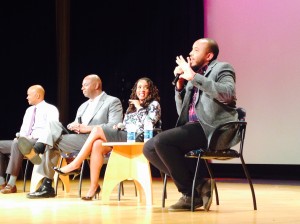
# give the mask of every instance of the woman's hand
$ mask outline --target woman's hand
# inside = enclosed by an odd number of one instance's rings
[[[138,109],[142,108],[140,104],[139,100],[134,100],[130,99],[129,101],[129,105],[130,104],[134,105],[137,110],[140,110]]]

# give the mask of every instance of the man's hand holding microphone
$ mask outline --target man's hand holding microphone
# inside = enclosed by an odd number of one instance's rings
[[[189,57],[188,56],[186,61],[183,57],[184,56],[177,56],[176,59],[177,66],[175,67],[174,72],[175,78],[172,83],[174,85],[176,85],[177,90],[181,90],[183,88],[184,84],[184,80],[185,80],[189,81],[193,79],[196,73],[193,70],[191,66],[191,62]]]

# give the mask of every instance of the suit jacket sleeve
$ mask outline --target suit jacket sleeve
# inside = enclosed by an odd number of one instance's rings
[[[100,124],[100,126],[104,126],[113,127],[113,125],[115,125],[119,123],[122,123],[123,117],[123,110],[121,102],[118,98],[110,96],[109,105],[107,109],[107,122]],[[107,98],[106,100],[108,100]]]
[[[234,70],[230,64],[222,62],[220,62],[213,65],[211,69],[213,71],[207,71],[208,73],[204,76],[197,73],[192,81],[191,81],[193,85],[197,87],[206,94],[210,97],[217,100],[221,103],[230,104],[236,100],[235,91],[235,74]]]
[[[181,91],[177,91],[175,87],[175,99],[177,114],[180,115],[182,108],[183,104],[183,100],[185,96],[186,92],[186,90],[184,87]]]

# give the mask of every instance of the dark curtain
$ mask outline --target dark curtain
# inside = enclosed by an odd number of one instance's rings
[[[174,100],[174,88],[171,84],[174,77],[173,72],[175,65],[175,57],[180,54],[187,56],[195,40],[203,36],[203,1],[187,1],[185,0],[163,1],[159,0],[147,1],[130,0],[116,1],[87,1],[71,0],[71,4],[70,61],[70,80],[72,84],[70,98],[71,102],[77,102],[70,105],[72,113],[69,117],[73,119],[75,115],[74,111],[84,99],[80,90],[82,78],[89,73],[96,73],[100,75],[104,84],[104,90],[109,94],[117,96],[123,101],[124,110],[128,106],[127,102],[133,86],[137,79],[144,76],[151,78],[159,88],[161,99],[163,129],[174,127],[177,117]]]
[[[138,78],[146,76],[152,79],[160,90],[162,113],[163,129],[174,127],[177,117],[174,100],[174,89],[171,83],[173,79],[173,70],[175,66],[175,57],[180,54],[187,56],[194,41],[203,36],[203,1],[189,0],[182,0],[164,1],[158,0],[148,1],[126,0],[121,1],[73,0],[70,3],[70,30],[69,99],[68,122],[74,119],[77,108],[85,100],[81,91],[81,83],[84,76],[90,73],[95,73],[100,75],[103,81],[105,91],[109,94],[119,97],[127,109],[127,101],[133,85]],[[25,110],[28,106],[26,95],[27,88],[34,84],[42,84],[46,90],[46,101],[57,105],[57,83],[61,77],[57,76],[56,28],[55,7],[55,0],[33,0],[23,1],[4,1],[0,6],[1,46],[0,54],[2,85],[0,89],[1,101],[0,118],[1,116],[0,133],[0,139],[12,139],[20,127]]]
[[[0,91],[1,103],[0,116],[1,120],[0,125],[0,139],[14,139],[15,133],[19,131],[25,111],[29,104],[26,99],[28,87],[35,84],[40,84],[46,88],[46,99],[49,103],[56,104],[57,94],[56,88],[57,78],[56,58],[55,13],[55,2],[51,0],[28,0],[24,1],[3,1],[0,5],[0,25],[1,29],[0,42],[0,58],[1,64],[0,68],[1,80],[1,86]]]

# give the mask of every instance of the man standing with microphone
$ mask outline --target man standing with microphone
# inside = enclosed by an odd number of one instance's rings
[[[185,159],[184,155],[194,149],[207,148],[207,138],[212,131],[219,125],[226,122],[239,120],[235,107],[236,102],[235,83],[235,72],[231,65],[225,62],[220,62],[216,60],[219,53],[218,45],[215,40],[208,38],[202,38],[195,42],[189,55],[185,60],[181,55],[176,57],[177,66],[174,70],[175,79],[172,84],[176,85],[175,90],[175,99],[177,112],[179,116],[175,128],[163,131],[145,143],[143,151],[147,159],[157,168],[171,177],[182,196],[177,203],[169,207],[169,211],[176,211],[191,210],[191,199],[194,170],[191,170]],[[199,179],[196,185],[194,204],[195,208],[203,206],[206,211],[209,210],[212,200],[212,184],[210,180]]]

